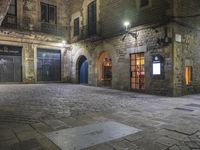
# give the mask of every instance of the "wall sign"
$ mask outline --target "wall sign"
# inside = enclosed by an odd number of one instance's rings
[[[162,76],[164,71],[164,58],[160,55],[157,55],[153,56],[152,64],[153,70],[152,72],[153,76]]]
[[[0,55],[8,55],[17,56],[21,56],[22,50],[22,48],[20,47],[14,46],[0,45]]]

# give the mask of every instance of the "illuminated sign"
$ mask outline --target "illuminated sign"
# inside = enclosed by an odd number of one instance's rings
[[[154,63],[153,66],[153,75],[160,75],[161,73],[161,64],[159,63]]]
[[[160,55],[156,55],[154,56],[153,57],[153,72],[152,72],[154,76],[158,76],[162,74],[162,70],[163,66],[162,68],[163,64],[164,61],[162,60],[164,60],[162,56]]]

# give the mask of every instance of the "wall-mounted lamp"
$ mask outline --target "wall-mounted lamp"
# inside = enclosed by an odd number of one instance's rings
[[[62,44],[65,45],[66,43],[65,39],[64,41],[63,39]]]
[[[126,31],[124,37],[123,35],[122,41],[124,41],[127,36],[127,35],[131,35],[133,38],[137,39],[138,35],[138,33],[130,31],[130,29],[131,25],[129,21],[125,21],[124,23],[125,31]]]
[[[124,25],[126,29],[126,31],[128,31],[130,26],[130,22],[129,21],[125,21],[124,24]]]
[[[61,47],[65,47],[67,42],[64,40],[63,40],[61,45],[63,46]]]

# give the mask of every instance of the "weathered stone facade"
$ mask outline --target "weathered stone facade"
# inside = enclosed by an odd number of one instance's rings
[[[17,22],[16,27],[2,26],[0,32],[0,45],[5,45],[18,46],[22,47],[22,83],[37,83],[37,49],[39,48],[55,50],[61,50],[61,81],[65,81],[69,80],[69,76],[70,76],[69,72],[70,68],[66,65],[70,57],[70,49],[68,45],[62,42],[67,39],[66,25],[67,23],[67,11],[65,7],[66,1],[62,0],[21,0],[17,0]],[[41,22],[41,9],[40,2],[42,2],[53,5],[57,7],[57,21],[56,25],[53,25],[46,23]]]
[[[22,47],[22,71],[23,69],[22,80],[25,83],[34,83],[38,82],[37,75],[37,49],[42,48],[54,50],[61,50],[61,81],[66,82],[80,83],[81,62],[83,57],[88,61],[88,84],[94,86],[109,86],[116,89],[127,90],[134,90],[131,86],[131,81],[133,76],[131,70],[131,55],[135,54],[144,53],[144,72],[140,76],[144,75],[143,88],[135,91],[161,95],[178,96],[187,94],[200,93],[200,77],[198,73],[200,72],[200,64],[199,60],[200,56],[199,43],[199,20],[200,7],[197,0],[193,0],[189,1],[185,0],[150,0],[146,6],[141,7],[140,0],[80,0],[24,0],[17,0],[17,26],[15,29],[2,27],[0,34],[0,45],[13,45]],[[41,2],[56,6],[57,8],[57,25],[41,23]],[[96,16],[95,21],[96,27],[96,33],[93,35],[88,35],[88,6],[95,1],[95,10]],[[103,79],[102,62],[104,60],[103,56],[112,61],[111,66],[112,78],[107,80]],[[159,77],[153,74],[153,58],[161,57],[163,60],[161,64]],[[186,86],[185,75],[185,66],[192,66],[192,84]],[[79,34],[75,36],[74,19],[79,18],[78,24]],[[127,33],[123,23],[128,20],[131,25]],[[68,44],[63,45],[62,40],[68,41]]]
[[[79,82],[78,77],[78,70],[77,72],[79,57],[84,56],[89,60],[89,85],[102,86],[99,76],[99,72],[98,59],[103,52],[108,52],[112,59],[112,88],[124,90],[132,90],[130,85],[131,81],[130,72],[130,54],[134,53],[145,52],[145,90],[142,92],[165,95],[177,96],[199,92],[200,88],[199,71],[199,62],[198,33],[195,29],[177,23],[177,19],[173,16],[182,16],[179,20],[179,23],[183,21],[189,24],[192,22],[191,27],[197,27],[198,23],[198,18],[192,18],[192,20],[184,16],[193,15],[195,14],[195,8],[199,8],[196,1],[183,1],[169,0],[163,1],[155,0],[151,0],[148,6],[144,8],[139,8],[139,1],[125,1],[121,0],[113,1],[109,0],[105,1],[103,0],[97,1],[97,14],[98,18],[97,30],[97,34],[91,38],[85,38],[84,20],[88,17],[84,14],[85,5],[87,0],[82,0],[78,1],[73,1],[70,6],[71,10],[71,25],[72,59],[72,81],[76,83]],[[161,55],[164,59],[163,68],[161,77],[154,77],[152,72],[153,68],[152,61],[154,55]],[[123,22],[128,19],[132,25],[132,31],[138,35],[138,37],[134,38],[130,35],[123,40],[124,32]],[[192,85],[185,85],[185,65],[192,65],[193,69],[192,75],[193,77],[193,81]],[[80,29],[81,34],[78,36],[73,36],[73,19],[80,16]],[[194,10],[189,13],[187,7],[189,7]],[[181,40],[175,38],[181,38]]]

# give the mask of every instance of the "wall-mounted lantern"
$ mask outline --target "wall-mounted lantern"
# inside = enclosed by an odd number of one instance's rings
[[[127,36],[127,35],[131,35],[133,38],[137,39],[138,35],[138,33],[130,31],[130,29],[131,25],[129,21],[125,21],[124,23],[125,31],[125,35],[123,36],[122,41],[124,41]]]

